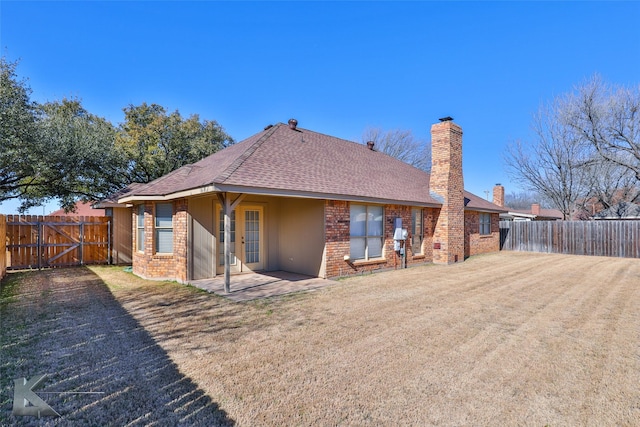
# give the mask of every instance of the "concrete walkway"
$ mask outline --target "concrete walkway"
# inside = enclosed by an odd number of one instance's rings
[[[254,273],[244,273],[231,276],[230,291],[228,295],[224,290],[224,276],[221,275],[214,278],[190,281],[190,285],[220,295],[237,302],[254,300],[254,299],[274,297],[291,293],[319,289],[336,283],[335,281],[293,273],[281,271],[274,272]]]

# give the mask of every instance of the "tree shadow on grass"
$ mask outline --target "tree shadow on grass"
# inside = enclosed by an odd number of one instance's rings
[[[118,302],[101,279],[86,268],[70,269],[11,274],[0,289],[0,425],[38,425],[199,426],[230,426],[236,423],[189,378],[182,374],[164,351],[147,332]],[[36,393],[62,416],[58,418],[47,417],[17,416],[12,414],[14,379],[23,377],[29,379],[40,374],[48,374],[42,386]]]

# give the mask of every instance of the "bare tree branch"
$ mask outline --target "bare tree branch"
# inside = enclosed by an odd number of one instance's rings
[[[413,135],[412,131],[396,129],[385,131],[379,128],[369,127],[363,132],[362,143],[373,142],[376,150],[383,152],[402,161],[425,171],[429,171],[431,166],[430,143],[416,139]]]

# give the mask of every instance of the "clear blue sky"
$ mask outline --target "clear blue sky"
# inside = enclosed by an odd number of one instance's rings
[[[301,127],[359,142],[366,127],[410,129],[419,138],[430,140],[429,127],[442,116],[452,116],[463,129],[465,188],[481,196],[497,182],[505,183],[507,192],[520,190],[506,176],[502,156],[505,146],[516,139],[531,140],[531,115],[543,104],[598,72],[607,82],[631,86],[640,80],[640,2],[174,2],[164,1],[60,2],[0,1],[2,54],[10,60],[20,60],[18,75],[29,79],[33,100],[42,101],[78,96],[88,110],[117,124],[123,120],[122,108],[130,104],[157,103],[186,116],[197,112],[201,118],[217,120],[237,142],[263,129],[266,125],[297,118]],[[14,211],[16,204],[4,203],[3,212]]]

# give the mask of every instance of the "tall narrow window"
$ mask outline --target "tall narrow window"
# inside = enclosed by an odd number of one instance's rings
[[[369,260],[367,259],[382,257],[383,239],[383,206],[378,206],[362,205],[352,204],[350,211],[350,257],[354,260]]]
[[[144,230],[144,218],[145,208],[144,204],[140,204],[142,205],[138,205],[137,212],[137,232],[136,236],[137,244],[137,250],[144,253],[144,239],[145,235]]]
[[[487,235],[491,234],[491,214],[489,213],[480,213],[480,217],[479,230],[480,235]]]
[[[412,242],[411,240],[412,247],[412,251],[413,255],[418,255],[422,254],[422,244],[424,236],[423,215],[423,210],[418,208],[412,208]]]
[[[158,253],[173,253],[173,225],[172,223],[173,207],[171,203],[164,204],[156,204],[155,227],[155,248]]]

